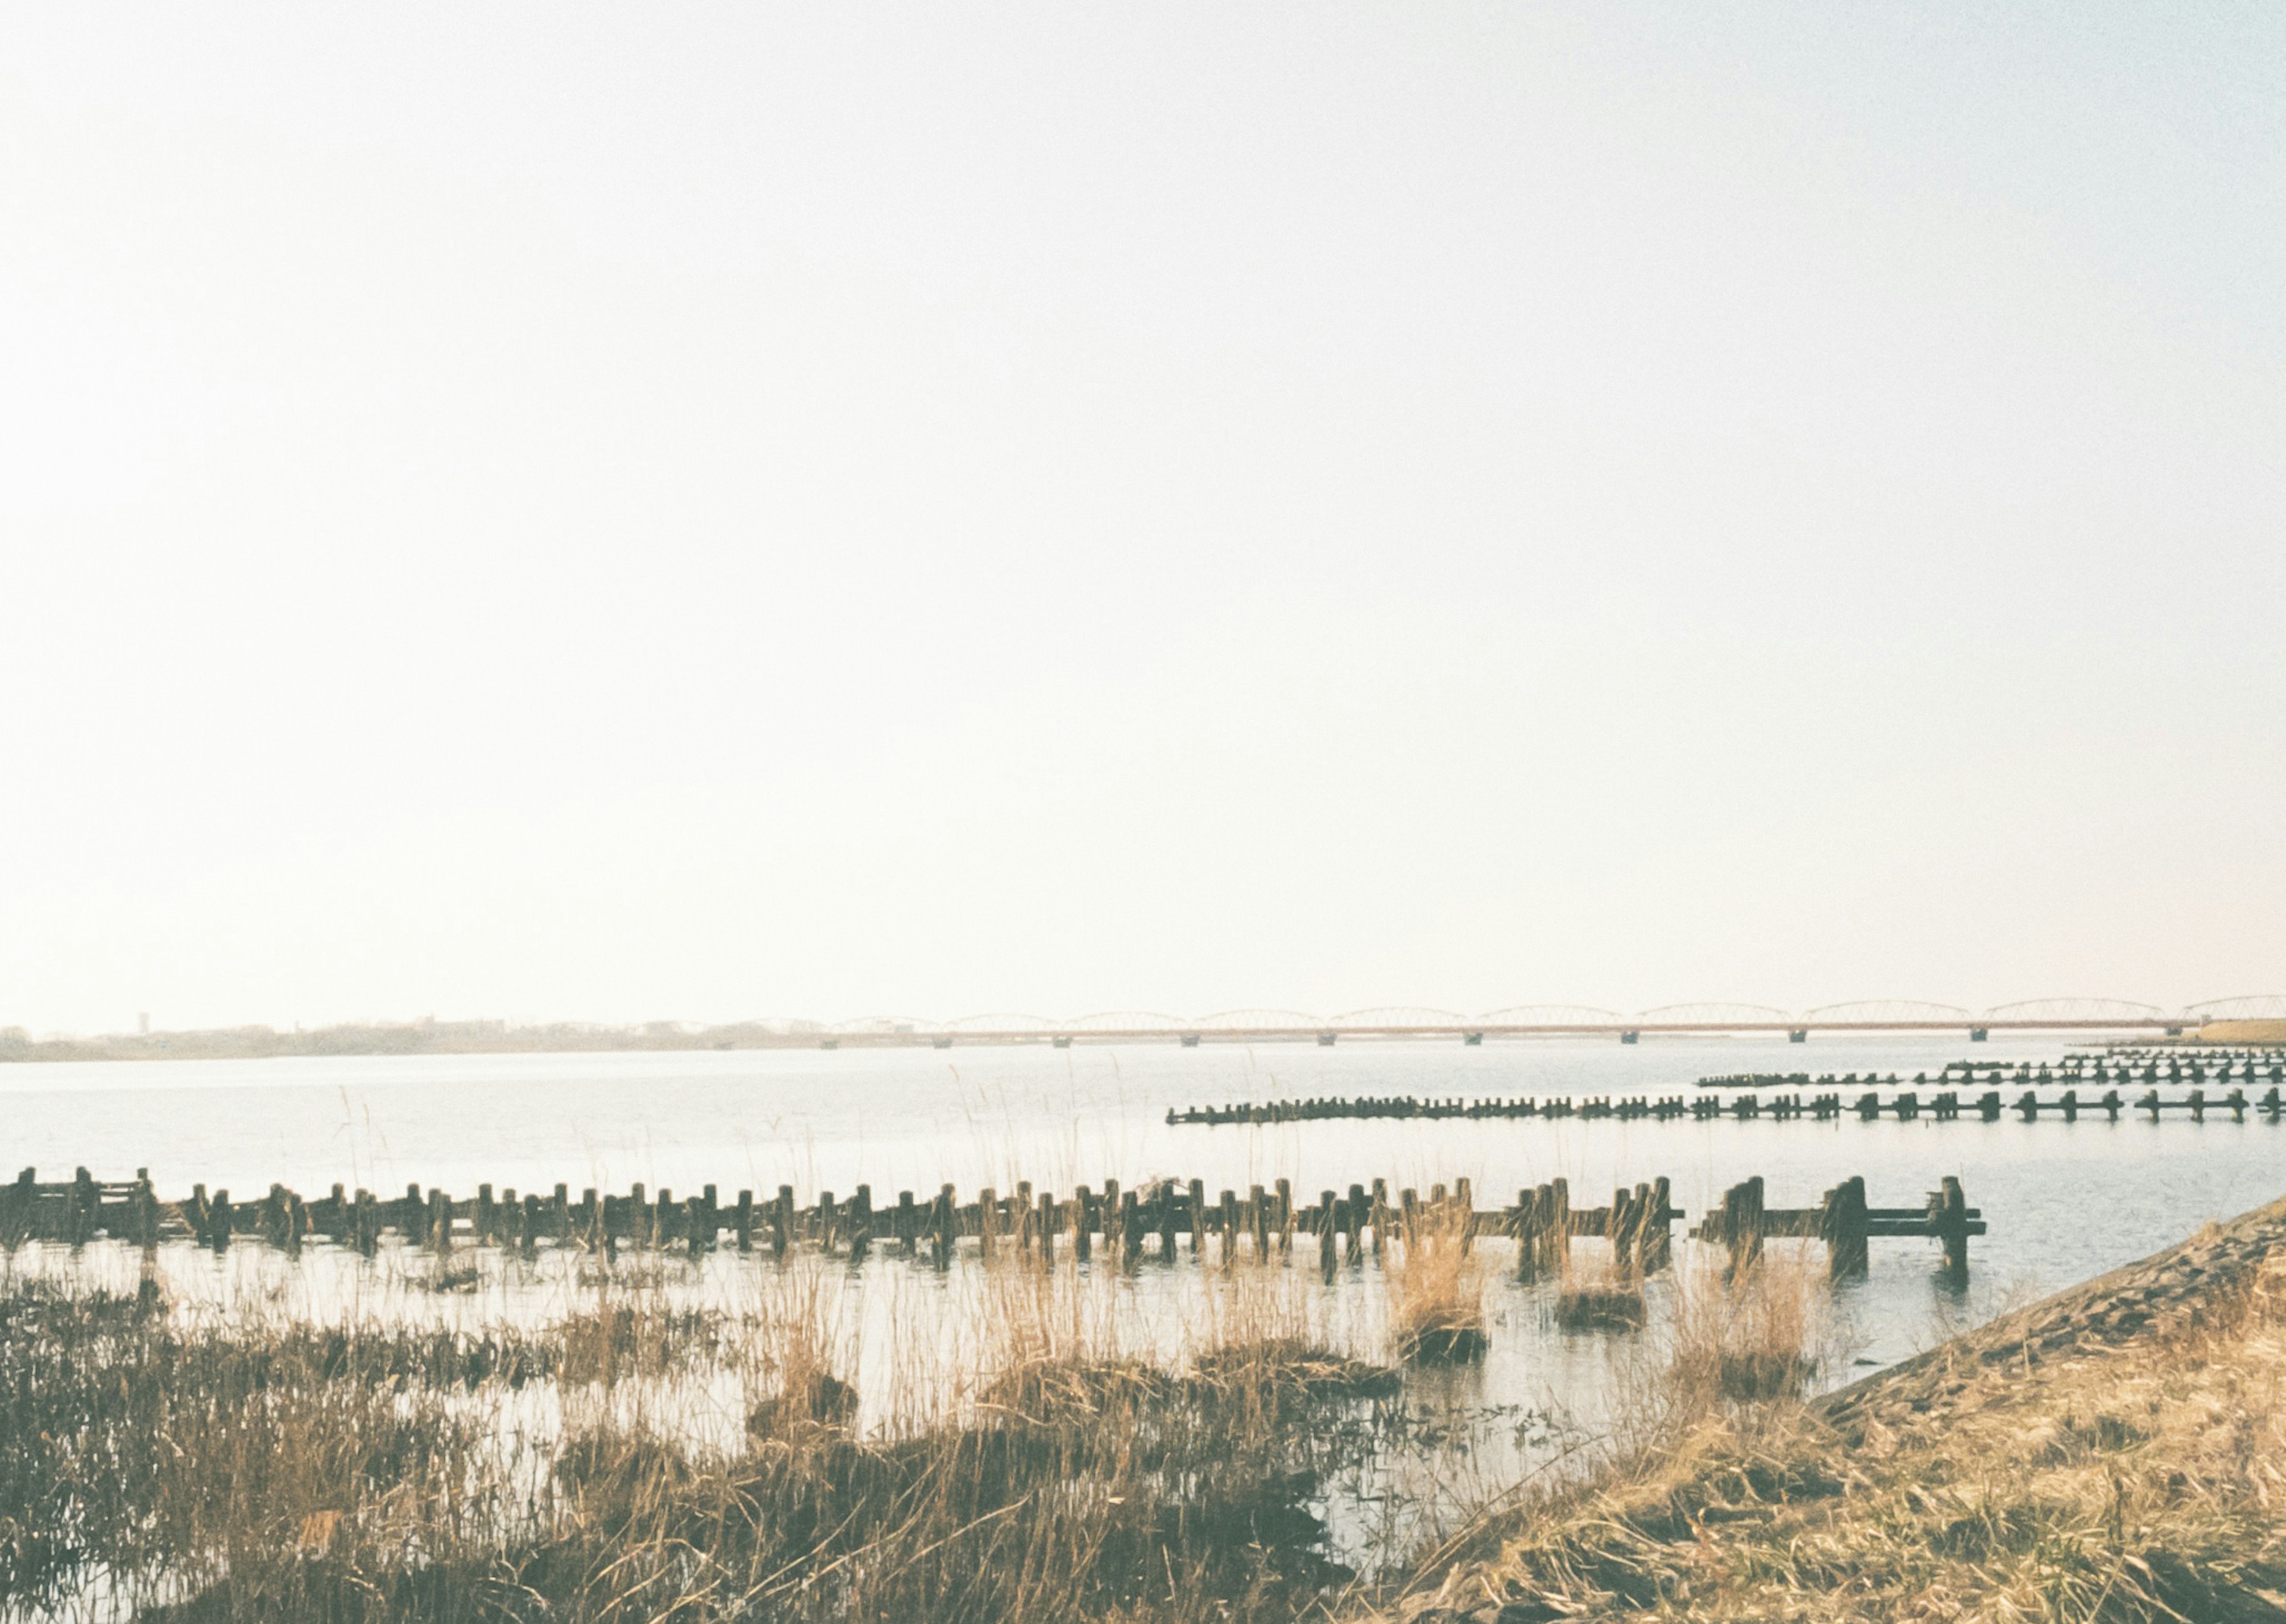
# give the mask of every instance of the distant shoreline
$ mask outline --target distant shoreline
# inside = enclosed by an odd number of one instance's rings
[[[481,1021],[348,1023],[282,1032],[264,1026],[99,1036],[34,1037],[21,1027],[0,1028],[0,1064],[400,1056],[792,1050],[924,1046],[933,1035],[905,1027],[853,1031],[807,1021],[745,1021],[710,1026],[667,1021],[615,1027],[568,1021],[530,1026]],[[2214,1022],[2178,1037],[2138,1039],[2158,1046],[2286,1043],[2286,1021]],[[1155,1040],[1131,1033],[1075,1033],[1053,1037],[978,1031],[959,1037],[961,1046],[1058,1046]],[[1307,1042],[1309,1032],[1265,1032],[1249,1037],[1214,1033],[1207,1041]],[[1736,1036],[1710,1032],[1644,1032],[1646,1040]],[[1349,1032],[1350,1040],[1407,1039],[1396,1033]],[[1540,1034],[1500,1034],[1503,1041]]]
[[[827,1034],[752,1023],[699,1028],[664,1022],[629,1028],[588,1027],[573,1023],[515,1028],[503,1021],[459,1021],[379,1025],[346,1025],[282,1032],[263,1026],[83,1037],[33,1038],[20,1029],[0,1029],[0,1063],[317,1058],[371,1056],[659,1052],[818,1047]]]

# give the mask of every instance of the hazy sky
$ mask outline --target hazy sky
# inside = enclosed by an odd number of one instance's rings
[[[2171,1003],[2286,988],[2286,12],[2274,7],[1579,7],[1309,6],[12,7],[0,27],[0,1023],[74,1029],[414,1015],[617,1018],[1517,1003],[2118,994]]]

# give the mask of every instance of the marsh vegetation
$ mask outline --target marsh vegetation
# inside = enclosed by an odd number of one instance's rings
[[[262,1254],[145,1256],[122,1249],[24,1248],[0,1281],[0,1592],[12,1615],[192,1621],[254,1620],[1272,1620],[1336,1616],[1363,1605],[1489,1507],[1537,1495],[1734,1394],[1720,1361],[1740,1352],[1807,1362],[1803,1346],[1771,1347],[1816,1315],[1742,1305],[1770,1289],[1823,1290],[1814,1272],[1661,1285],[1678,1312],[1587,1343],[1607,1353],[1628,1423],[1589,1425],[1468,1389],[1467,1361],[1496,1333],[1501,1249],[1428,1226],[1378,1265],[1379,1287],[1257,1264],[1198,1270],[1171,1317],[1117,1272],[968,1262],[947,1277],[811,1257],[706,1272],[664,1256],[572,1259],[553,1274],[490,1250],[443,1260],[405,1250],[290,1265]],[[1559,1470],[1521,1486],[1485,1439],[1500,1429],[1532,1433]]]

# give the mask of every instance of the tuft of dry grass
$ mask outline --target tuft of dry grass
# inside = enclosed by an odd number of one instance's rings
[[[1567,1330],[1629,1331],[1641,1328],[1647,1320],[1647,1309],[1641,1275],[1618,1265],[1610,1252],[1583,1255],[1572,1247],[1564,1253],[1562,1276],[1554,1309],[1556,1322]]]
[[[1467,1215],[1451,1208],[1429,1207],[1391,1248],[1382,1278],[1389,1295],[1389,1325],[1399,1358],[1412,1363],[1462,1362],[1482,1358],[1487,1345],[1483,1300],[1487,1274],[1482,1254],[1469,1242]]]
[[[1728,1281],[1709,1256],[1695,1252],[1677,1260],[1667,1330],[1670,1384],[1685,1406],[1706,1409],[1722,1400],[1751,1402],[1800,1396],[1830,1352],[1834,1335],[1831,1292],[1822,1260],[1801,1248],[1773,1245]]]

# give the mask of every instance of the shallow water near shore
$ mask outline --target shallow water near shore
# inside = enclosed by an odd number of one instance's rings
[[[1806,1045],[1733,1039],[1288,1046],[633,1053],[26,1066],[0,1068],[0,1155],[54,1179],[78,1164],[113,1179],[146,1166],[167,1198],[198,1182],[248,1196],[278,1181],[311,1194],[330,1186],[552,1187],[798,1190],[872,1188],[878,1204],[902,1189],[1051,1186],[1198,1178],[1212,1191],[1291,1179],[1298,1200],[1381,1178],[1396,1188],[1473,1179],[1479,1208],[1504,1204],[1518,1187],[1564,1176],[1578,1206],[1599,1205],[1614,1186],[1667,1177],[1686,1231],[1732,1182],[1760,1173],[1773,1207],[1809,1206],[1841,1178],[1863,1174],[1875,1206],[1915,1206],[1943,1176],[1958,1176],[1988,1222],[1965,1290],[1942,1279],[1932,1242],[1875,1242],[1868,1276],[1839,1288],[1819,1384],[1833,1386],[2025,1300],[2140,1257],[2279,1194],[2286,1129],[2262,1120],[2000,1121],[1380,1121],[1171,1127],[1170,1108],[1331,1095],[1502,1096],[1688,1093],[1699,1076],[1761,1070],[1914,1075],[1959,1059],[2054,1060],[2060,1043],[1914,1038],[1834,1039]],[[1387,1556],[1610,1429],[1646,1340],[1659,1334],[1671,1288],[1654,1281],[1649,1333],[1567,1332],[1555,1323],[1553,1286],[1513,1281],[1504,1241],[1484,1245],[1488,1352],[1481,1364],[1410,1376],[1399,1429],[1409,1439],[1319,1499],[1344,1559]],[[572,1253],[526,1266],[487,1251],[453,1292],[423,1289],[434,1265],[392,1247],[377,1267],[315,1248],[298,1265],[247,1244],[220,1258],[170,1244],[160,1265],[178,1313],[213,1313],[257,1299],[295,1317],[404,1316],[462,1326],[556,1314],[598,1284]],[[869,1424],[887,1424],[899,1391],[926,1389],[932,1363],[966,1357],[956,1322],[973,1319],[981,1269],[966,1260],[944,1276],[883,1246],[863,1267],[834,1270]],[[1127,1270],[1060,1261],[1136,1352],[1171,1360],[1227,1277],[1187,1254]],[[1369,1260],[1320,1283],[1312,1254],[1240,1267],[1280,1275],[1281,1311],[1330,1346],[1385,1357],[1388,1298]],[[703,1260],[621,1259],[666,1300],[735,1306],[770,1263],[727,1252]],[[131,1253],[36,1248],[19,1265],[128,1278]],[[932,1344],[918,1361],[887,1344]]]

